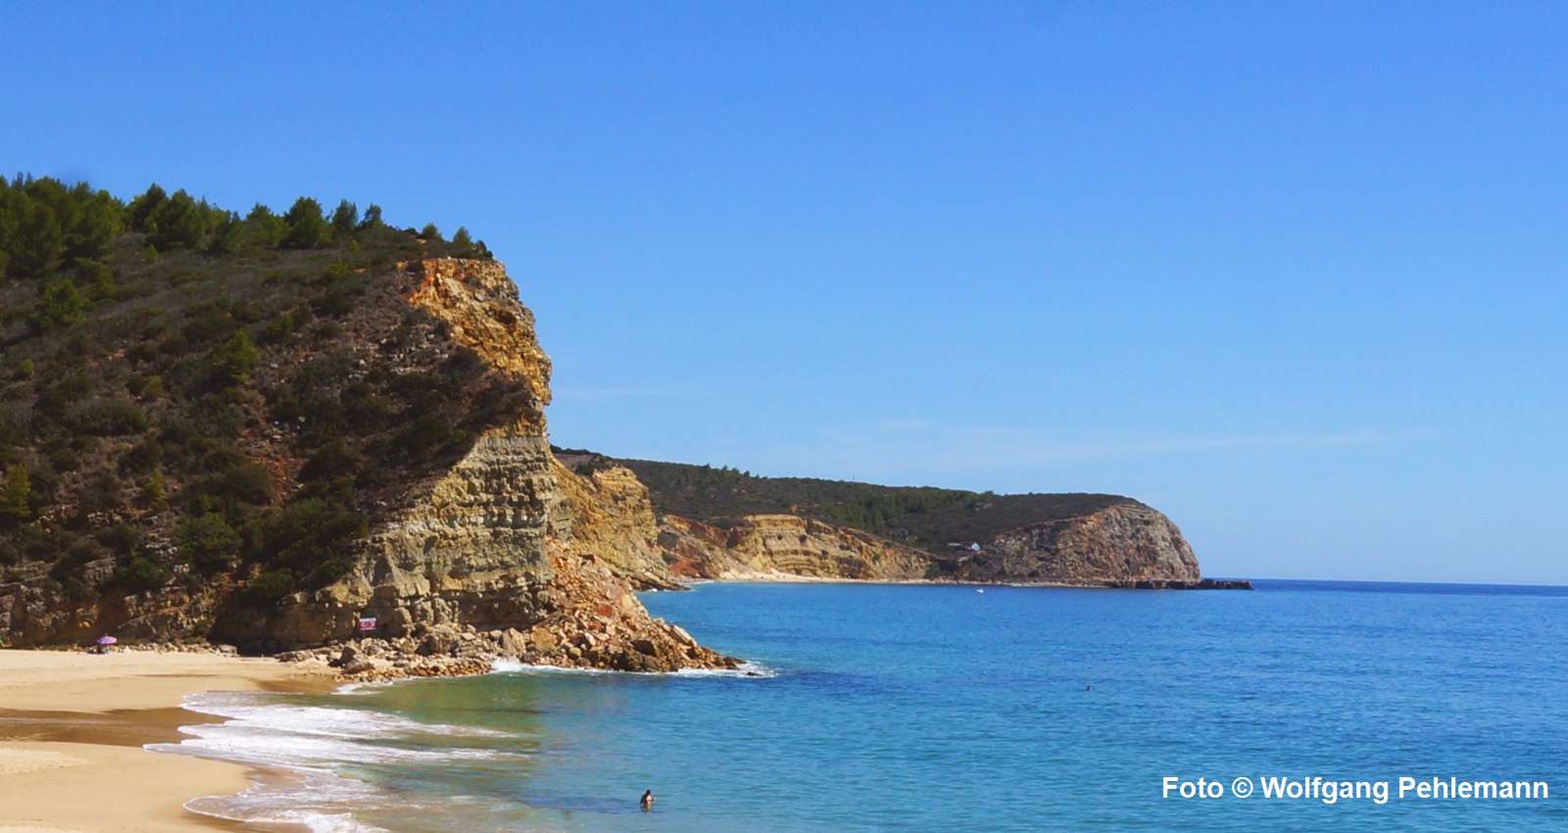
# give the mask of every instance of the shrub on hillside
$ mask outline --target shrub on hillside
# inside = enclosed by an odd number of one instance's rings
[[[182,556],[198,571],[204,573],[217,572],[230,566],[238,556],[242,542],[240,534],[220,515],[215,513],[205,513],[188,518],[181,526],[178,535],[178,545]]]
[[[106,583],[108,587],[122,590],[129,593],[141,593],[156,590],[166,585],[173,577],[172,572],[155,561],[141,555],[130,557],[128,563],[116,569]]]
[[[149,424],[146,415],[136,403],[126,398],[113,398],[86,402],[72,410],[67,418],[72,429],[86,435],[105,437],[139,434],[147,429]]]

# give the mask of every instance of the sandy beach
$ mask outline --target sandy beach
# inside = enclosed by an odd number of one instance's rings
[[[183,805],[195,796],[238,793],[249,784],[246,767],[142,750],[145,743],[177,740],[177,726],[201,721],[200,717],[178,708],[184,696],[202,691],[324,688],[329,682],[302,676],[290,667],[269,659],[249,659],[218,655],[124,651],[101,655],[59,651],[0,650],[0,833],[155,833],[212,829],[228,825],[185,811]]]

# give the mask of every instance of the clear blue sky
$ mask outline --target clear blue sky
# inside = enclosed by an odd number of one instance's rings
[[[1568,3],[990,3],[498,4],[461,9],[433,4],[6,4],[0,169],[84,179],[129,196],[155,180],[242,210],[258,200],[282,209],[300,194],[380,203],[393,223],[467,226],[507,263],[556,363],[553,439],[618,455],[733,465],[750,471],[1013,491],[1104,491],[1135,495],[1181,523],[1211,575],[1568,583],[1568,233]]]

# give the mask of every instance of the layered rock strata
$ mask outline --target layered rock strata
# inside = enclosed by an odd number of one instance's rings
[[[657,541],[666,554],[672,572],[685,577],[725,580],[752,580],[790,577],[898,581],[928,578],[933,562],[931,555],[860,531],[790,515],[750,515],[727,528],[671,515],[665,516]]]
[[[1174,523],[1156,510],[1129,499],[1089,513],[1011,528],[983,541],[953,542],[946,551],[935,553],[903,545],[869,533],[792,515],[751,515],[730,526],[719,526],[669,514],[661,520],[658,542],[671,572],[682,577],[721,580],[820,579],[887,581],[926,580],[995,583],[1153,588],[1203,588],[1229,586],[1202,580],[1195,554]]]
[[[550,363],[537,341],[532,313],[518,301],[516,289],[499,262],[429,259],[420,266],[422,277],[407,301],[446,323],[454,341],[475,351],[493,370],[525,383],[536,405],[514,422],[483,431],[467,454],[404,509],[372,529],[350,573],[323,590],[296,594],[268,616],[241,613],[221,622],[214,636],[246,647],[272,650],[317,645],[352,637],[362,616],[376,619],[372,637],[399,640],[453,625],[491,632],[525,634],[515,654],[551,664],[659,671],[690,667],[728,667],[734,661],[701,647],[679,629],[648,616],[623,576],[637,574],[639,564],[663,566],[655,551],[651,506],[636,479],[606,471],[586,479],[564,469],[551,455],[542,406],[549,402]],[[623,565],[618,576],[604,562]]]
[[[618,466],[604,467],[577,473],[557,461],[554,474],[562,497],[562,505],[569,510],[573,544],[579,552],[591,556],[639,589],[674,589],[680,586],[679,578],[671,572],[658,540],[659,530],[648,491],[630,469]]]
[[[625,583],[604,565],[589,559],[558,557],[552,591],[560,594],[563,605],[530,627],[485,630],[470,624],[417,624],[402,636],[372,636],[343,644],[284,653],[278,658],[310,668],[335,668],[342,676],[359,680],[387,680],[408,677],[442,677],[486,673],[494,668],[498,660],[570,668],[596,668],[638,672],[669,672],[691,667],[737,669],[742,663],[699,645],[685,630],[658,619],[650,620]]]
[[[1196,583],[1201,577],[1196,556],[1176,525],[1161,513],[1136,501],[1129,500],[1085,515],[1023,526],[1000,533],[973,552],[958,556],[951,573],[954,578],[967,581],[1021,583],[1057,583],[1090,585],[1133,586],[1140,582]]]

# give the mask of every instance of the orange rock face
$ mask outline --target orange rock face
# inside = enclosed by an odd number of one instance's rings
[[[422,278],[407,300],[414,306],[426,310],[449,325],[454,340],[472,349],[493,368],[527,382],[541,409],[522,426],[543,435],[545,426],[542,408],[551,402],[550,379],[553,366],[538,341],[533,314],[518,299],[518,290],[500,262],[443,258],[424,260],[421,265]]]
[[[322,591],[298,595],[268,627],[275,647],[299,648],[345,638],[359,615],[375,616],[379,635],[395,641],[435,628],[463,627],[524,634],[528,660],[553,664],[652,671],[732,665],[736,662],[701,647],[677,629],[647,615],[627,578],[645,586],[668,586],[646,490],[627,469],[611,470],[584,477],[567,470],[551,455],[543,406],[550,401],[551,362],[538,342],[533,318],[501,264],[492,261],[429,258],[421,262],[407,302],[442,321],[456,344],[471,350],[493,370],[524,383],[534,403],[518,419],[485,429],[468,452],[430,485],[413,505],[370,531],[354,571]]]

